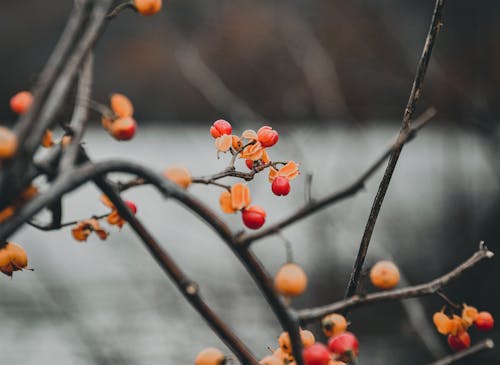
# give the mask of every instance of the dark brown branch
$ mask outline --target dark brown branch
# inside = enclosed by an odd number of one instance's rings
[[[417,119],[415,124],[405,133],[398,136],[397,140],[390,146],[383,153],[364,173],[348,186],[321,199],[312,201],[290,216],[272,225],[253,234],[247,234],[240,236],[237,240],[240,245],[247,246],[256,241],[266,237],[277,233],[284,228],[319,211],[327,207],[354,195],[364,188],[366,182],[382,165],[385,160],[397,149],[414,138],[422,127],[426,125],[436,112],[434,108],[430,108]]]
[[[493,340],[488,338],[474,345],[467,349],[451,355],[445,357],[428,365],[447,365],[469,356],[476,354],[483,351],[492,349],[494,348],[494,344]]]
[[[380,292],[372,293],[365,295],[355,295],[334,303],[327,305],[309,309],[305,309],[298,311],[300,322],[303,324],[321,319],[325,315],[335,312],[344,311],[353,308],[375,303],[381,302],[398,300],[434,294],[442,288],[484,259],[489,259],[494,256],[493,252],[489,251],[482,241],[478,250],[467,260],[448,273],[427,283],[403,288]]]
[[[389,185],[404,144],[400,144],[390,155],[388,164],[383,177],[381,181],[370,212],[360,244],[357,256],[346,290],[345,297],[349,297],[355,294],[358,286],[360,277],[365,259],[377,219]],[[407,106],[404,113],[400,135],[401,139],[411,128],[411,124],[417,103],[420,97],[424,80],[432,52],[438,32],[442,24],[442,11],[446,0],[436,0],[435,6],[429,30],[426,39],[422,54],[417,69],[416,74],[410,94]]]
[[[132,228],[141,239],[147,249],[159,265],[174,283],[185,298],[201,315],[213,330],[230,349],[243,364],[257,365],[257,361],[255,357],[239,338],[232,331],[212,310],[205,302],[202,298],[197,284],[190,279],[154,238],[140,221],[135,216],[121,198],[117,190],[102,177],[97,177],[94,181],[102,191],[113,203],[118,210],[119,214],[130,224]]]
[[[89,219],[85,218],[83,219],[70,221],[56,225],[52,222],[46,225],[43,225],[33,221],[27,221],[27,224],[37,229],[44,231],[49,231],[56,230],[70,226],[73,226],[77,224],[82,221]],[[96,219],[98,220],[106,218],[111,214],[109,213],[105,213],[107,214],[98,215],[94,215],[90,217],[90,219]]]
[[[245,247],[237,246],[233,239],[234,235],[226,224],[211,210],[202,203],[189,194],[161,176],[140,165],[125,161],[108,161],[94,164],[88,162],[78,167],[70,173],[64,174],[57,178],[49,189],[42,195],[36,197],[28,203],[13,217],[0,225],[0,241],[3,242],[23,224],[47,205],[58,199],[63,195],[75,189],[88,181],[113,172],[130,173],[142,178],[148,183],[153,185],[166,197],[172,197],[184,205],[213,228],[238,258],[258,286],[275,314],[284,330],[289,332],[298,365],[302,365],[301,351],[302,345],[299,332],[298,319],[294,311],[290,310],[283,299],[275,290],[271,279],[258,259]],[[123,218],[127,218],[125,212]],[[0,243],[0,247],[4,245]]]

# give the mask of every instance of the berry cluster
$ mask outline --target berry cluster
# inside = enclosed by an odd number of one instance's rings
[[[470,347],[471,339],[468,330],[473,325],[480,331],[488,331],[494,328],[494,321],[493,317],[490,313],[485,311],[479,312],[475,307],[464,304],[463,303],[461,312],[459,316],[451,311],[451,316],[448,316],[445,312],[446,307],[433,315],[433,321],[436,328],[440,334],[448,336],[447,341],[452,350],[459,351]]]
[[[253,179],[254,175],[264,170],[269,169],[268,179],[271,184],[271,191],[278,196],[288,195],[291,189],[290,182],[299,175],[299,165],[293,161],[283,162],[272,162],[267,150],[277,144],[279,135],[277,131],[268,126],[263,126],[256,132],[252,130],[246,130],[239,136],[233,134],[233,127],[228,121],[220,119],[214,122],[210,128],[210,134],[215,140],[216,153],[230,153],[232,157],[231,163],[222,176],[241,177],[248,181]],[[219,202],[221,209],[224,213],[231,214],[241,212],[242,220],[245,226],[250,229],[260,229],[265,223],[267,214],[263,208],[257,205],[251,205],[252,199],[248,185],[241,182],[228,186],[216,183],[215,177],[203,183],[211,183],[226,189],[219,195]],[[171,167],[164,172],[164,176],[182,188],[187,189],[196,179],[192,177],[189,171],[183,167]],[[234,164],[238,158],[243,159],[251,173],[236,172]]]

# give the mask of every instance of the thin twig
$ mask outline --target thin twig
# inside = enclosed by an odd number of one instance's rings
[[[360,276],[368,249],[378,216],[387,191],[393,174],[404,144],[402,143],[391,153],[388,164],[383,177],[381,181],[371,209],[359,247],[358,253],[349,280],[344,297],[349,297],[355,294],[359,283]],[[398,140],[404,138],[411,128],[411,124],[417,103],[420,97],[424,80],[435,41],[439,30],[442,24],[442,11],[444,6],[445,0],[436,0],[435,6],[429,30],[426,39],[422,54],[417,69],[416,74],[410,94],[407,106],[404,113],[402,124]]]
[[[244,234],[237,238],[238,244],[247,246],[256,241],[271,235],[275,234],[286,227],[319,211],[327,207],[354,195],[364,188],[365,182],[381,167],[383,163],[391,154],[391,153],[402,145],[412,140],[420,129],[427,124],[436,113],[435,108],[429,108],[418,118],[416,123],[412,126],[408,132],[402,135],[398,136],[395,143],[389,146],[379,158],[359,177],[348,186],[321,199],[314,200],[297,211],[290,216],[254,234]]]
[[[467,260],[448,273],[429,282],[413,286],[381,292],[372,293],[365,295],[354,295],[345,299],[327,305],[314,308],[299,310],[298,313],[301,323],[303,324],[321,319],[325,315],[335,312],[344,311],[352,308],[385,301],[391,301],[434,294],[440,289],[445,286],[484,259],[489,259],[494,256],[493,252],[489,251],[482,241],[478,250]]]
[[[476,354],[483,351],[493,349],[494,347],[494,342],[492,339],[488,338],[474,345],[467,349],[445,357],[439,360],[429,364],[430,365],[447,365],[469,356]]]

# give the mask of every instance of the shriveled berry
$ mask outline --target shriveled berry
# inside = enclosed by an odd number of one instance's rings
[[[291,188],[290,185],[289,180],[285,177],[281,176],[277,176],[272,183],[271,188],[273,193],[278,196],[285,196],[289,194]]]
[[[465,323],[466,323],[467,327],[471,326],[475,321],[478,315],[478,311],[475,307],[464,304],[463,307],[462,314],[462,318]]]
[[[346,331],[348,324],[346,318],[340,314],[334,313],[324,317],[321,322],[323,332],[327,337],[331,337],[342,333]]]
[[[263,147],[271,147],[277,143],[279,138],[278,132],[274,130],[270,127],[268,126],[264,126],[259,129],[257,133],[257,138]]]
[[[148,16],[154,15],[160,11],[162,7],[162,0],[134,0],[133,4],[136,9],[141,15]]]
[[[29,109],[31,106],[33,102],[33,95],[28,91],[21,91],[14,95],[10,100],[10,106],[11,110],[17,114],[21,115],[26,113]]]
[[[132,139],[136,133],[137,125],[136,121],[131,117],[123,117],[125,118],[120,118],[114,121],[112,125],[110,131],[112,136],[116,139],[120,141],[126,141]]]
[[[336,360],[347,362],[350,362],[359,355],[359,343],[356,337],[353,333],[349,332],[345,332],[330,338],[328,343],[328,347],[329,351],[336,355]]]
[[[266,218],[266,213],[261,207],[253,205],[255,206],[250,206],[242,210],[242,218],[244,225],[250,229],[258,229],[264,225]]]
[[[221,351],[215,348],[206,348],[200,352],[197,356],[195,360],[195,365],[223,365],[227,363],[227,359]]]
[[[470,347],[471,341],[470,336],[467,331],[460,331],[455,335],[449,334],[447,340],[450,347],[450,348],[456,351],[460,351]]]
[[[302,294],[305,290],[307,286],[307,276],[303,269],[298,265],[294,263],[287,263],[280,268],[276,275],[274,279],[274,283],[276,290],[280,293],[285,296],[296,296]]]
[[[445,313],[441,312],[435,312],[433,316],[433,322],[437,330],[440,334],[447,335],[451,333],[453,326],[453,322]]]
[[[303,357],[305,365],[328,365],[330,358],[330,354],[327,347],[319,342],[308,347],[303,350]]]
[[[231,135],[232,131],[232,127],[230,123],[224,120],[220,119],[220,120],[215,121],[210,129],[210,133],[213,138],[217,138],[223,135]],[[232,139],[231,142],[232,144]]]
[[[476,328],[481,331],[488,331],[494,328],[494,319],[492,315],[488,312],[484,311],[478,313],[477,317],[474,323],[475,323]]]
[[[399,271],[397,267],[393,262],[389,261],[379,261],[371,268],[370,273],[370,279],[372,283],[376,288],[383,289],[389,289],[394,288],[398,284],[400,279],[400,275]]]

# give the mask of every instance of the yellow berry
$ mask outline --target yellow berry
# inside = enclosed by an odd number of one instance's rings
[[[287,263],[280,268],[275,277],[274,282],[276,290],[280,293],[285,296],[295,296],[299,295],[304,292],[307,286],[307,277],[303,269],[298,265],[294,263]]]

